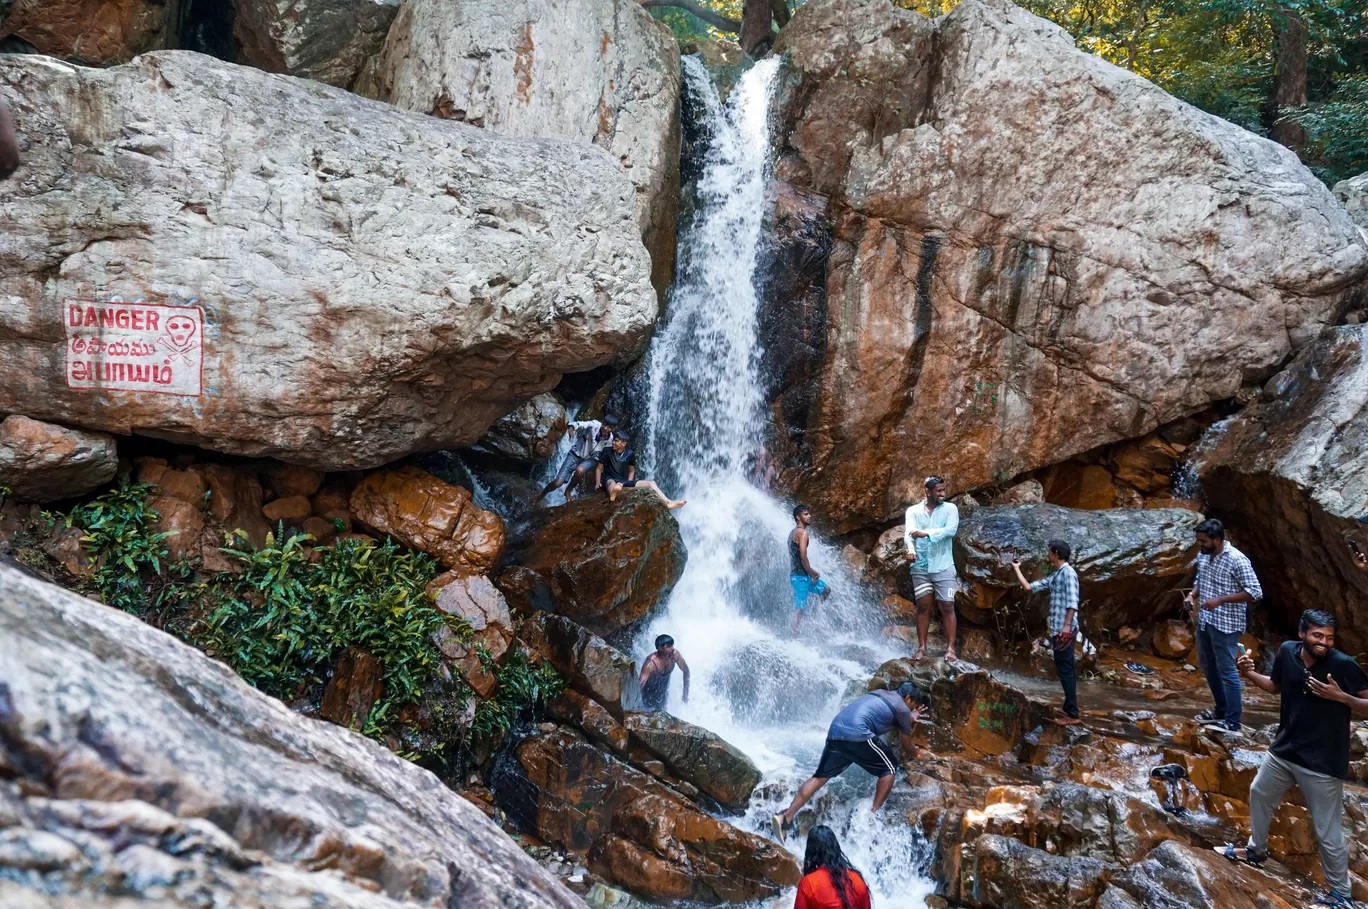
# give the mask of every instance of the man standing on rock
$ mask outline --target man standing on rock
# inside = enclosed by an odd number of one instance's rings
[[[911,577],[917,612],[918,648],[912,659],[919,660],[926,656],[932,600],[939,609],[948,644],[944,659],[955,660],[957,625],[954,601],[958,583],[953,557],[953,540],[958,528],[958,510],[954,504],[946,501],[947,490],[944,480],[938,476],[930,476],[924,482],[925,500],[906,508],[904,530],[905,558],[912,560]]]
[[[686,500],[670,500],[653,481],[636,479],[635,453],[629,447],[626,433],[619,431],[614,433],[611,445],[600,452],[595,474],[595,489],[605,488],[611,502],[615,502],[619,493],[625,488],[643,488],[651,490],[669,510],[677,509],[686,504]]]
[[[565,456],[555,477],[540,493],[534,501],[534,505],[560,486],[565,486],[564,498],[567,503],[571,500],[574,487],[588,471],[595,468],[600,452],[609,446],[618,422],[615,416],[607,415],[602,422],[594,420],[570,422],[570,429],[574,434],[571,449]]]
[[[793,612],[790,631],[793,636],[797,635],[810,595],[814,593],[824,599],[830,595],[830,589],[811,566],[808,556],[809,533],[808,528],[811,522],[811,511],[806,505],[798,504],[793,511],[796,526],[787,540],[790,557],[790,581],[793,592]]]
[[[1075,636],[1080,598],[1078,574],[1069,563],[1071,552],[1069,544],[1062,540],[1050,540],[1047,545],[1049,563],[1054,570],[1045,578],[1032,583],[1027,581],[1022,572],[1020,560],[1013,558],[1012,565],[1018,581],[1028,593],[1048,589],[1050,593],[1050,605],[1048,623],[1055,665],[1064,694],[1063,716],[1056,721],[1061,725],[1076,725],[1080,723],[1077,695],[1075,656]]]
[[[689,699],[690,671],[686,662],[675,648],[673,637],[663,633],[655,639],[656,649],[643,663],[639,678],[643,704],[647,710],[654,712],[663,710],[667,701],[670,676],[677,665],[681,669],[683,681],[682,700],[687,704]]]
[[[1335,649],[1335,616],[1322,610],[1308,609],[1301,616],[1298,641],[1286,641],[1277,652],[1270,675],[1257,674],[1251,656],[1240,655],[1237,668],[1250,683],[1269,693],[1281,695],[1280,720],[1277,735],[1252,784],[1249,800],[1251,835],[1244,849],[1229,844],[1215,850],[1230,859],[1257,865],[1266,860],[1271,819],[1286,792],[1294,785],[1300,788],[1316,833],[1328,894],[1319,901],[1321,905],[1353,907],[1347,847],[1342,824],[1344,782],[1348,777],[1351,714],[1368,715],[1368,677],[1353,658]]]
[[[802,784],[789,807],[784,812],[772,816],[772,828],[776,838],[782,843],[786,840],[796,814],[832,777],[839,776],[853,763],[878,778],[872,809],[876,813],[887,798],[895,782],[896,764],[880,737],[896,728],[904,754],[916,758],[920,751],[911,739],[912,724],[920,720],[926,712],[925,696],[915,684],[909,681],[901,684],[896,691],[876,690],[857,698],[839,712],[830,725],[824,749],[813,777]]]
[[[1262,598],[1262,588],[1248,558],[1225,540],[1223,523],[1217,519],[1208,519],[1198,524],[1195,533],[1198,550],[1194,587],[1185,600],[1189,607],[1198,606],[1197,639],[1199,659],[1213,697],[1214,707],[1198,714],[1196,719],[1212,731],[1238,734],[1242,728],[1242,692],[1237,665],[1237,645],[1246,628],[1246,605]]]

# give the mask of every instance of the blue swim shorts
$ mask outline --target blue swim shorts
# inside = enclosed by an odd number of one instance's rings
[[[794,596],[794,609],[805,609],[810,594],[824,595],[828,589],[825,581],[819,579],[815,582],[807,575],[791,575],[790,580]]]

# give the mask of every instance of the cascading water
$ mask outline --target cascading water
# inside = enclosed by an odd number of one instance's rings
[[[835,591],[829,599],[811,607],[797,639],[788,636],[791,607],[786,540],[794,525],[788,508],[754,486],[748,476],[760,446],[764,415],[758,364],[756,266],[769,201],[769,105],[779,60],[764,60],[744,75],[723,107],[698,60],[685,57],[686,87],[708,130],[704,166],[696,188],[698,208],[683,237],[679,275],[671,293],[668,321],[653,341],[649,362],[649,434],[642,456],[647,475],[657,475],[670,495],[689,499],[677,515],[689,553],[688,564],[665,609],[637,641],[636,656],[645,657],[658,633],[670,633],[693,671],[692,701],[683,705],[678,678],[672,686],[669,711],[720,734],[752,757],[765,776],[741,825],[761,832],[816,766],[829,721],[882,660],[893,656],[878,634],[880,607],[843,569],[839,555],[820,542],[810,546],[810,560]],[[848,854],[867,876],[879,907],[920,908],[933,888],[925,873],[930,851],[904,818],[870,814],[873,780],[854,769],[831,784],[812,809],[838,833]]]

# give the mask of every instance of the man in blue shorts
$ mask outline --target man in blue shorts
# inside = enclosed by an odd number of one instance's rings
[[[791,622],[791,635],[796,636],[810,596],[813,592],[824,599],[830,595],[830,589],[811,566],[808,557],[809,532],[808,527],[811,522],[811,513],[806,505],[798,504],[793,511],[796,526],[788,538],[788,546],[790,557],[790,581],[793,592],[793,612]]]
[[[909,681],[901,684],[896,691],[876,690],[857,698],[839,712],[830,725],[824,749],[814,775],[801,786],[788,809],[772,817],[772,831],[781,843],[785,841],[797,812],[833,777],[838,776],[855,763],[878,779],[872,809],[876,813],[887,798],[895,782],[896,764],[880,737],[897,728],[903,753],[916,759],[920,752],[911,739],[912,724],[922,719],[927,709],[925,694],[913,683]]]

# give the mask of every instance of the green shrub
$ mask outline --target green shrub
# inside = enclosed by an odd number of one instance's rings
[[[525,711],[542,709],[548,699],[559,693],[564,687],[564,682],[552,667],[545,663],[531,664],[519,646],[514,646],[510,651],[503,666],[495,671],[497,686],[495,694],[477,707],[471,730],[472,739],[481,742],[493,742],[508,731],[514,721]],[[492,667],[487,654],[482,651],[480,656]]]
[[[152,487],[148,484],[125,482],[88,503],[76,507],[66,518],[67,524],[84,530],[81,540],[97,565],[91,582],[105,604],[147,617],[149,613],[174,605],[186,593],[182,585],[188,582],[193,567],[182,560],[171,560],[164,542],[170,534],[152,530],[160,515],[147,504]]]

